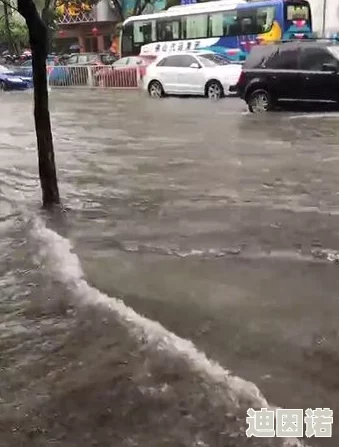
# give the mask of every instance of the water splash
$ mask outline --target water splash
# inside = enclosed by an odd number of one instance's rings
[[[138,314],[131,308],[125,305],[123,301],[109,296],[90,286],[86,280],[78,257],[73,251],[71,242],[45,226],[44,222],[40,219],[34,218],[31,222],[31,234],[34,240],[38,243],[40,256],[50,275],[55,279],[62,282],[72,293],[81,305],[91,305],[100,306],[115,313],[120,322],[127,327],[131,335],[151,349],[161,353],[168,357],[174,357],[182,359],[192,372],[198,374],[209,384],[216,385],[224,395],[225,402],[229,405],[233,405],[235,410],[241,407],[272,408],[255,384],[233,375],[216,362],[207,358],[205,354],[199,351],[191,341],[183,339],[169,331],[160,324]],[[296,438],[282,440],[284,446],[300,446],[305,445]]]

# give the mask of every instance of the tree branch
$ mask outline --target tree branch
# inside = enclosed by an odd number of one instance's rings
[[[47,28],[41,19],[35,5],[32,1],[22,0],[18,0],[18,8],[17,10],[22,16],[25,20],[29,31],[30,40],[31,44],[41,45],[41,42],[35,42],[42,38],[46,48],[45,47],[46,58],[47,56]],[[34,28],[36,32],[31,31],[33,30],[32,23],[34,23]]]
[[[140,10],[139,15],[141,15],[144,11],[146,8],[148,4],[152,4],[153,3],[152,0],[144,0],[144,3]]]
[[[2,3],[13,10],[18,12],[20,11],[9,2],[5,0],[0,0],[1,2]]]
[[[121,21],[123,21],[124,20],[123,11],[121,0],[113,0],[114,6],[118,13]]]
[[[141,15],[144,11],[146,9],[147,5],[152,3],[152,0],[135,0],[135,2],[133,10],[133,15]]]

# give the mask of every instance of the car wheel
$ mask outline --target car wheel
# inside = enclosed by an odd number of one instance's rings
[[[273,104],[272,101],[271,97],[268,91],[264,89],[259,89],[254,91],[250,94],[248,99],[247,102],[249,110],[252,113],[259,113],[266,112],[272,109]]]
[[[148,91],[150,96],[156,98],[160,98],[164,96],[164,92],[162,84],[158,81],[151,81],[148,87]]]
[[[4,81],[0,81],[0,91],[5,91],[7,88],[6,83]]]
[[[217,81],[211,81],[207,83],[205,91],[206,95],[209,99],[217,100],[223,97],[224,95],[224,91],[222,85]]]

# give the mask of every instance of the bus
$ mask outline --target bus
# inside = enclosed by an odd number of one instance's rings
[[[313,38],[311,10],[308,0],[263,0],[259,1],[233,0],[220,0],[172,7],[167,10],[151,14],[129,17],[124,21],[121,32],[120,45],[120,53],[121,57],[150,54],[154,55],[176,51],[204,50],[218,53],[232,60],[244,60],[254,44],[264,44],[285,39]]]

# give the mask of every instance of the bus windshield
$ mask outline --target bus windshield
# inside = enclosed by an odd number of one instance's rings
[[[293,24],[297,26],[301,26],[306,24],[310,26],[311,24],[311,9],[309,3],[305,1],[289,1],[291,2],[286,2],[285,7],[285,20],[289,25]]]
[[[287,4],[286,11],[287,9],[286,18],[289,21],[295,21],[302,20],[309,21],[310,17],[310,9],[309,5],[303,5]]]
[[[292,0],[285,3],[284,20],[284,38],[305,38],[309,37],[312,32],[311,15],[311,9],[309,3],[303,0],[292,1]]]

